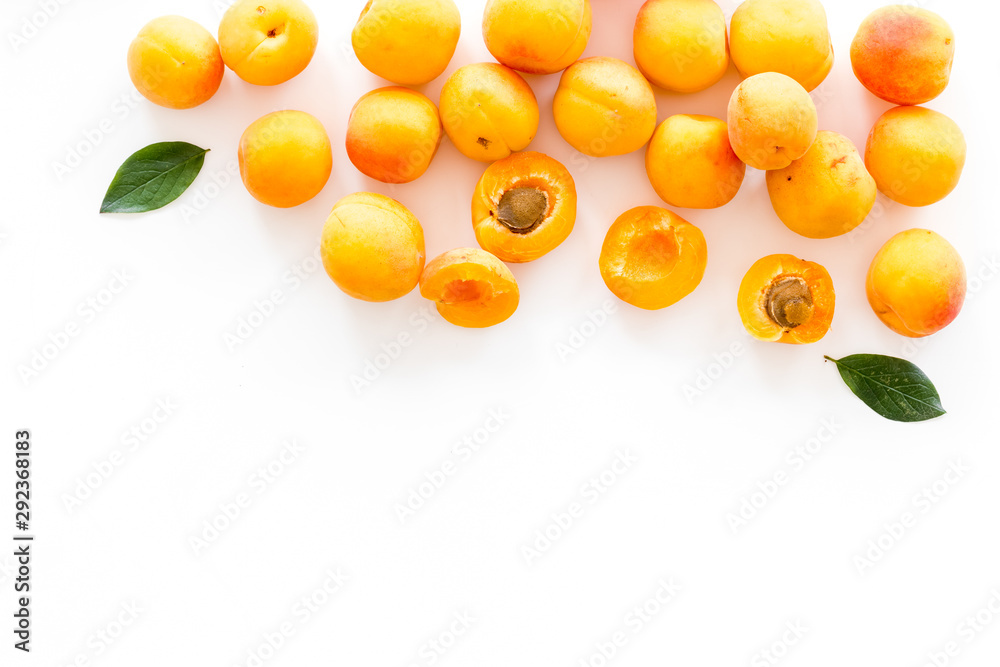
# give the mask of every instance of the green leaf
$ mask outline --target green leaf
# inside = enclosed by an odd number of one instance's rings
[[[158,209],[175,200],[190,186],[202,168],[207,150],[184,142],[161,142],[152,144],[134,153],[121,165],[108,189],[101,206],[100,213],[139,213]]]
[[[929,420],[946,414],[936,389],[931,381],[917,366],[906,360],[888,356],[868,354],[856,354],[838,360],[827,356],[823,357],[836,364],[842,378],[855,395],[881,416],[891,420],[903,422],[915,422]]]

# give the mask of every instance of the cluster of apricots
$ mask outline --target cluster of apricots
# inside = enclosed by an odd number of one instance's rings
[[[834,56],[825,10],[819,0],[744,0],[728,22],[714,0],[647,0],[639,10],[633,33],[635,67],[614,57],[581,57],[593,29],[590,0],[487,0],[482,22],[484,42],[496,61],[459,67],[444,84],[437,104],[413,88],[441,76],[453,58],[461,31],[461,16],[454,0],[368,0],[351,35],[360,64],[392,84],[365,94],[351,109],[345,148],[352,164],[364,175],[385,183],[409,183],[426,173],[445,135],[465,157],[488,164],[472,196],[472,225],[479,248],[455,248],[426,263],[422,225],[403,204],[379,193],[357,192],[336,202],[321,231],[321,253],[327,274],[346,295],[369,301],[392,301],[418,288],[447,321],[466,327],[486,327],[507,320],[517,309],[520,289],[506,263],[534,261],[560,245],[573,230],[577,206],[576,183],[565,166],[547,155],[527,150],[539,128],[539,104],[525,75],[562,74],[551,107],[558,132],[575,149],[591,157],[623,155],[645,148],[645,168],[651,185],[663,202],[678,208],[705,209],[726,206],[738,193],[748,167],[766,171],[766,186],[777,217],[792,231],[814,240],[846,234],[867,219],[879,191],[900,204],[925,207],[952,192],[964,166],[966,147],[960,128],[944,114],[919,106],[940,94],[949,82],[955,38],[946,21],[930,11],[898,4],[879,8],[861,22],[849,54],[857,79],[873,94],[898,106],[881,115],[870,132],[863,156],[846,136],[820,128],[810,92],[831,72]],[[129,71],[136,88],[151,101],[172,108],[196,107],[216,93],[226,66],[252,85],[277,85],[297,75],[309,64],[319,40],[315,16],[302,0],[237,0],[222,18],[217,40],[205,29],[184,17],[163,17],[146,24],[128,50]],[[699,228],[665,208],[644,205],[625,212],[609,226],[598,264],[607,287],[623,301],[644,309],[664,309],[696,290],[708,264],[706,240]],[[954,247],[932,230],[911,229],[890,238],[871,262],[865,290],[874,312],[892,330],[912,338],[937,332],[957,316],[965,296],[965,268]],[[329,137],[319,120],[301,110],[269,113],[246,128],[238,148],[240,172],[249,194],[267,205],[290,208],[313,198],[325,185],[333,168]],[[766,342],[809,343],[824,337],[834,316],[835,292],[830,274],[822,265],[777,253],[753,263],[739,287],[737,310],[749,334]],[[701,91],[719,82],[732,60],[743,79],[731,95],[725,119],[702,115],[674,114],[659,124],[653,85],[679,94]]]

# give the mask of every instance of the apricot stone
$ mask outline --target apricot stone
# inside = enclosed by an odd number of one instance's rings
[[[352,45],[359,60],[369,71],[396,84],[419,85],[427,83],[441,75],[450,63],[460,37],[461,21],[459,10],[453,0],[368,0],[352,32]]]
[[[651,86],[637,69],[622,61],[611,57],[595,57],[581,60],[568,67],[563,74],[553,100],[553,113],[558,131],[569,144],[582,153],[594,157],[622,155],[640,149],[648,142],[656,128],[657,114],[655,97]]]
[[[413,181],[425,173],[438,150],[443,134],[438,110],[432,101],[419,92],[404,87],[386,87],[365,94],[356,103],[349,118],[346,139],[347,155],[357,169],[370,178],[386,183],[405,183]]]
[[[590,37],[592,24],[590,0],[487,0],[483,18],[483,35],[488,50],[500,63],[519,71],[535,74],[549,74],[561,71],[580,58]]]
[[[909,337],[923,337],[941,330],[955,319],[961,310],[966,295],[966,270],[961,257],[952,245],[935,232],[924,229],[911,229],[895,235],[886,242],[872,260],[866,279],[866,293],[872,309],[883,323],[898,334]]]
[[[859,81],[871,92],[882,99],[898,105],[912,105],[921,104],[937,97],[948,85],[955,49],[955,38],[952,30],[942,17],[926,9],[904,5],[889,5],[876,10],[865,18],[852,42],[850,53],[853,70]]]
[[[666,203],[680,207],[705,209],[720,207],[733,199],[739,190],[745,176],[746,166],[731,148],[726,122],[710,116],[678,114],[667,118],[656,130],[646,150],[645,163],[647,175],[655,191]]]
[[[721,79],[728,67],[729,61],[726,21],[723,11],[713,0],[647,0],[640,9],[633,29],[633,51],[636,64],[645,77],[654,84],[669,91],[688,93],[706,89]]]

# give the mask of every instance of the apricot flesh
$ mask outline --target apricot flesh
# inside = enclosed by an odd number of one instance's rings
[[[304,111],[286,110],[267,114],[250,125],[242,135],[238,150],[238,163],[243,182],[252,196],[262,203],[283,208],[299,205],[311,199],[323,189],[332,171],[332,151],[328,135],[319,120]]]
[[[875,181],[868,172],[857,149],[847,137],[831,131],[820,131],[811,147],[806,154],[783,169],[766,172],[766,184],[772,205],[777,215],[788,228],[803,236],[816,239],[833,237],[849,232],[863,222],[873,207],[877,193]]]
[[[225,69],[218,43],[210,32],[194,21],[180,16],[163,16],[148,22],[140,31],[129,47],[127,61],[130,78],[140,93],[154,104],[173,109],[186,109],[200,105],[212,97],[221,85]]]
[[[806,90],[792,78],[776,72],[767,72],[749,77],[739,84],[731,96],[727,111],[729,138],[734,152],[749,166],[763,170],[784,168],[807,152],[815,139],[818,129],[818,119],[815,105]]]
[[[949,83],[955,49],[955,36],[950,26],[942,17],[926,9],[902,5],[890,5],[875,10],[863,20],[852,42],[850,52],[852,67],[857,78],[870,92],[882,99],[898,105],[913,105],[925,103],[940,95]]]
[[[957,317],[964,303],[967,282],[964,263],[955,248],[937,233],[924,229],[911,229],[896,234],[885,243],[872,260],[866,279],[866,294],[873,311],[885,325],[898,334],[909,337],[923,337],[940,331]]]
[[[556,248],[568,237],[574,226],[577,212],[577,195],[575,183],[569,171],[555,159],[538,152],[521,152],[495,162],[487,168],[478,182],[472,202],[472,216],[474,232],[479,245],[505,262],[525,262],[535,260]]]
[[[747,332],[759,340],[792,344],[813,343],[823,338],[830,328],[835,308],[835,293],[831,277],[825,268],[817,263],[800,259],[788,254],[774,254],[762,258],[753,264],[742,279],[737,298],[738,312]]]
[[[276,85],[291,79],[305,69],[314,55],[318,41],[318,25],[312,10],[301,0],[238,0],[225,11],[219,27],[219,42],[223,60],[241,79],[256,85]]]
[[[435,302],[438,311],[446,321],[459,326],[471,328],[481,328],[493,326],[506,320],[515,312],[519,302],[519,289],[513,274],[497,257],[482,249],[460,248],[443,253],[428,263],[420,278],[420,292],[423,297]]]
[[[640,149],[648,142],[656,128],[657,114],[655,97],[651,86],[637,69],[622,61],[611,57],[594,57],[581,60],[568,67],[562,75],[553,100],[553,113],[558,131],[569,144],[582,153],[594,157],[603,157],[621,155]]]
[[[599,260],[601,275],[608,288],[623,301],[640,308],[652,310],[665,308],[683,299],[701,283],[707,263],[707,244],[701,230],[673,212],[655,206],[640,206],[627,211],[617,218],[606,234]]]
[[[725,73],[729,63],[726,21],[723,11],[714,0],[647,0],[639,10],[633,32],[633,53],[637,67],[650,82],[669,91],[686,93],[704,90],[720,80]]]
[[[369,92],[360,98],[350,113],[345,144],[348,156],[357,169],[370,178],[386,183],[408,183],[418,178],[426,172],[437,152],[443,135],[440,117],[437,108],[432,101],[419,92],[401,87],[386,87]]]
[[[351,297],[367,301],[380,302],[396,299],[410,292],[417,284],[424,266],[425,254],[423,230],[418,220],[407,208],[397,201],[379,193],[361,192],[346,196],[335,204],[323,227],[321,239],[321,258],[327,274],[340,289]]]
[[[868,136],[865,153],[865,163],[879,190],[894,201],[913,207],[925,206],[939,201],[952,192],[959,182],[966,159],[967,145],[962,131],[954,121],[940,112],[918,106],[900,106],[887,110],[876,122]]]
[[[592,26],[591,0],[488,0],[485,6],[482,25],[484,40],[489,51],[501,63],[518,71],[535,74],[551,74],[561,71],[580,58],[590,37]]]
[[[492,162],[529,147],[538,130],[540,114],[536,98],[529,84],[514,70],[496,63],[478,63],[464,66],[455,71],[444,84],[440,97],[440,111],[445,130],[453,144],[466,156],[483,162]]]
[[[353,29],[351,38],[354,51],[362,65],[371,72],[394,83],[404,85],[423,85],[443,74],[453,56],[461,33],[461,19],[458,7],[453,0],[369,0]]]
[[[705,209],[723,206],[735,197],[744,179],[746,166],[733,151],[725,121],[710,116],[677,114],[668,118],[657,128],[646,150],[645,165],[648,178],[655,191],[668,204],[680,207]]]
[[[732,61],[743,76],[747,77],[765,72],[777,72],[790,76],[808,91],[815,89],[826,77],[832,69],[834,54],[825,10],[819,0],[746,0],[735,10],[731,21],[729,42]]]

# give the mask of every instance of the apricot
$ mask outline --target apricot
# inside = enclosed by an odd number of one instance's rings
[[[507,320],[516,310],[519,300],[519,288],[513,275],[505,264],[484,249],[460,248],[445,252],[429,262],[420,277],[420,292],[423,297],[435,302],[437,310],[446,321],[462,327],[481,328],[492,326]]]
[[[885,243],[872,260],[866,279],[866,294],[873,311],[886,326],[900,335],[914,338],[927,336],[941,330],[955,319],[961,310],[966,295],[966,270],[961,257],[951,244],[935,232],[924,229],[911,229],[896,234]]]
[[[421,93],[402,87],[386,87],[367,93],[360,98],[353,108],[348,121],[346,148],[348,156],[357,169],[367,176],[385,183],[408,183],[424,174],[438,150],[443,134],[439,113],[433,102]]]
[[[874,205],[877,193],[875,181],[868,172],[856,147],[847,137],[832,131],[820,131],[811,147],[804,156],[782,169],[767,171],[766,176],[767,189],[774,210],[783,223],[791,230],[805,237],[817,239],[834,237],[849,232],[863,222]]]
[[[485,7],[482,26],[484,39],[489,52],[501,63],[518,71],[535,74],[549,74],[561,71],[577,60],[583,52],[591,35],[592,19],[590,0],[488,0]]]
[[[224,14],[219,27],[219,41],[223,61],[244,81],[258,85],[276,85],[291,79],[305,69],[314,55],[318,41],[318,25],[312,10],[301,0],[236,0]]]
[[[965,162],[967,148],[963,133],[953,120],[941,113],[923,107],[901,106],[887,110],[876,122],[868,136],[865,153],[865,163],[880,191],[896,202],[915,207],[929,205],[946,197],[958,184]]]
[[[729,43],[731,59],[741,74],[746,77],[765,72],[778,72],[791,77],[808,91],[815,89],[827,76],[832,69],[834,53],[825,10],[819,0],[746,0],[735,11],[731,19]]]
[[[216,40],[210,32],[194,21],[180,16],[164,16],[152,20],[143,27],[129,46],[127,58],[128,71],[133,84],[142,95],[155,104],[172,109],[186,109],[200,105],[212,97],[221,85],[225,68]]]
[[[242,179],[249,193],[260,202],[277,207],[286,208],[301,204],[311,199],[323,189],[332,171],[332,150],[328,135],[319,120],[304,111],[285,110],[270,113],[253,122],[243,133],[238,147],[238,162]]]
[[[640,206],[627,211],[617,218],[606,234],[599,260],[601,275],[608,288],[618,297],[629,304],[648,310],[661,309],[676,303],[692,292],[702,280],[707,262],[707,245],[703,234],[699,228],[669,210],[653,206]]]
[[[645,162],[646,172],[652,186],[661,199],[673,206],[704,209],[720,207],[732,200],[739,190],[745,175],[746,166],[731,148],[726,122],[712,116],[679,114],[668,117],[656,130],[646,150]]]
[[[735,153],[749,166],[763,170],[782,169],[806,153],[815,139],[818,129],[818,119],[815,105],[806,90],[792,78],[776,72],[768,72],[749,77],[739,84],[730,98],[727,114],[730,143]]]
[[[857,78],[870,92],[882,99],[898,105],[912,105],[921,104],[937,97],[948,85],[955,50],[954,33],[946,21],[938,15],[925,9],[903,5],[889,5],[876,10],[865,18],[852,42],[850,52],[852,67]]]
[[[813,343],[823,338],[830,328],[835,308],[835,292],[831,277],[825,268],[817,263],[800,259],[788,254],[773,254],[760,259],[747,271],[741,283],[737,297],[739,314],[748,333],[762,341],[796,344]]]
[[[568,67],[562,75],[553,102],[553,112],[557,128],[565,140],[578,151],[593,157],[602,157],[626,154],[642,148],[649,140],[656,128],[657,114],[655,97],[651,86],[637,69],[620,60],[609,57],[594,57],[581,60]]]
[[[421,85],[429,82],[442,74],[452,59],[460,36],[461,20],[459,10],[453,0],[368,0],[352,32],[352,44],[359,61],[371,72],[396,84]]]
[[[417,218],[401,203],[382,194],[367,192],[359,192],[344,197],[334,205],[322,229],[321,244],[321,258],[326,272],[336,285],[349,296],[366,301],[379,302],[392,300],[408,294],[417,284],[424,266],[425,251],[423,230]]]
[[[727,70],[729,62],[726,21],[723,11],[713,0],[647,0],[640,8],[633,31],[633,55],[638,68],[651,83],[670,91],[688,93],[704,90],[720,80]]]
[[[505,66],[494,63],[478,63],[464,66],[455,71],[444,84],[440,98],[440,109],[445,131],[458,150],[468,157],[485,162],[491,162],[508,156],[513,152],[525,149],[534,138],[538,128],[540,114],[536,98],[529,84],[515,71]]]
[[[525,152],[514,154],[491,164],[479,179],[472,202],[472,220],[476,238],[481,247],[506,262],[527,262],[541,257],[561,244],[573,230],[577,209],[577,193],[572,175],[560,162],[544,154],[535,152]]]

